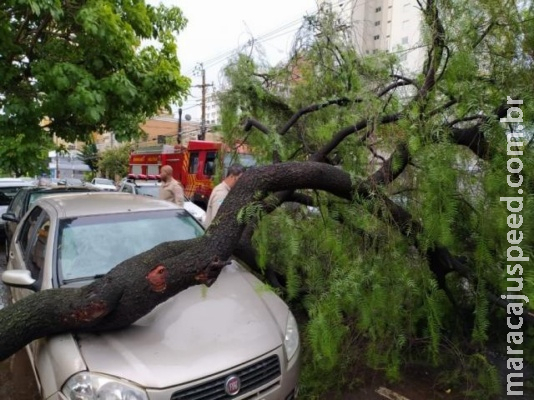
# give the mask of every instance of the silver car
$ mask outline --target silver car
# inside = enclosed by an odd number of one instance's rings
[[[116,185],[115,184],[111,179],[101,178],[93,178],[89,185],[97,188],[104,191],[116,191],[117,189]]]
[[[262,289],[261,282],[235,260],[224,268],[216,282],[208,289],[202,286],[191,287],[168,300],[126,329],[98,334],[62,334],[34,341],[26,347],[35,372],[42,398],[49,400],[83,400],[114,399],[118,400],[245,399],[285,400],[295,398],[299,371],[300,343],[296,321],[286,304],[271,291]],[[168,240],[185,240],[203,235],[203,228],[188,212],[169,202],[143,196],[105,193],[85,193],[60,195],[42,198],[35,203],[18,226],[12,241],[7,269],[1,279],[11,287],[13,302],[38,290],[83,286],[100,277],[122,261]]]

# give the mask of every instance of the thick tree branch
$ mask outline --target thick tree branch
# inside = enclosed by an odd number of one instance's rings
[[[358,103],[362,101],[361,99],[350,100],[344,97],[343,98],[335,99],[322,103],[308,106],[301,109],[294,114],[293,115],[280,130],[279,133],[281,135],[285,135],[292,126],[298,121],[300,117],[306,114],[317,111],[332,105],[336,105],[345,106],[351,103]]]
[[[480,125],[476,125],[471,127],[462,129],[458,128],[451,128],[452,137],[453,141],[458,144],[464,146],[468,147],[472,152],[482,159],[491,159],[490,149],[489,145],[485,138],[483,133],[480,128]]]
[[[246,217],[237,217],[242,210],[243,215],[254,211],[254,205],[270,192],[305,188],[323,190],[345,199],[351,199],[354,191],[359,189],[353,186],[349,175],[340,169],[321,163],[303,162],[270,165],[246,171],[221,207],[215,219],[203,237],[186,241],[165,243],[119,264],[104,277],[81,289],[53,289],[31,295],[14,305],[0,310],[0,359],[6,358],[36,338],[69,331],[96,332],[124,328],[152,310],[157,305],[191,286],[202,284],[209,286],[215,281],[225,263],[231,256],[248,222]],[[263,197],[257,194],[264,193]]]
[[[244,125],[244,131],[247,132],[251,130],[254,127],[259,130],[265,134],[269,134],[270,133],[269,129],[258,121],[252,118],[247,118],[247,119]]]
[[[396,148],[392,155],[388,159],[383,162],[382,167],[369,177],[369,183],[376,185],[386,185],[394,181],[405,169],[409,162],[410,158],[408,149],[405,143],[400,143]]]
[[[311,159],[314,161],[321,161],[325,160],[330,153],[348,136],[354,133],[364,129],[368,127],[369,121],[366,119],[361,120],[354,125],[347,127],[337,132],[328,143],[323,146],[318,152],[313,155]],[[378,122],[382,124],[386,124],[398,121],[401,118],[402,114],[398,113],[394,114],[386,115],[380,118]],[[361,143],[367,139],[371,132],[369,131],[360,138]]]
[[[318,111],[324,108],[333,105],[346,106],[349,104],[353,104],[360,103],[364,100],[358,98],[353,100],[343,97],[344,98],[335,99],[322,103],[308,106],[301,109],[294,114],[286,123],[279,132],[280,136],[286,134],[293,125],[304,115],[309,113]],[[394,89],[399,87],[408,85],[413,84],[413,81],[408,80],[404,78],[398,78],[397,81],[392,83],[383,89],[379,93],[378,91],[377,97],[382,97]],[[396,74],[392,76],[397,78]]]

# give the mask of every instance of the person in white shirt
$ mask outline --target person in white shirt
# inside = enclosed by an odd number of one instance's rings
[[[226,178],[221,183],[214,187],[208,202],[204,223],[205,228],[208,228],[215,217],[220,206],[230,191],[235,185],[245,169],[241,164],[233,164],[228,169]]]

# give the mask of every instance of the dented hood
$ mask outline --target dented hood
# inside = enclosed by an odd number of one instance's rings
[[[282,345],[284,332],[263,300],[258,281],[234,263],[224,268],[216,282],[209,288],[202,286],[191,287],[158,306],[151,312],[126,329],[102,334],[81,334],[77,337],[81,353],[90,371],[103,373],[124,378],[148,388],[163,388],[188,382],[220,372],[251,360]],[[278,321],[285,320],[286,316],[278,316]]]

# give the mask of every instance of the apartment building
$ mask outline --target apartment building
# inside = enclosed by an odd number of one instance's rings
[[[219,124],[220,122],[220,115],[219,102],[217,97],[217,93],[214,91],[206,97],[206,109],[205,122],[207,126]]]
[[[422,46],[421,23],[421,14],[416,0],[319,0],[319,5],[325,7],[331,7],[332,11],[338,14],[342,26],[349,30],[353,42],[357,50],[363,55],[369,55],[383,51],[398,54],[402,69],[408,71],[416,71],[420,68],[424,60],[424,50]]]

